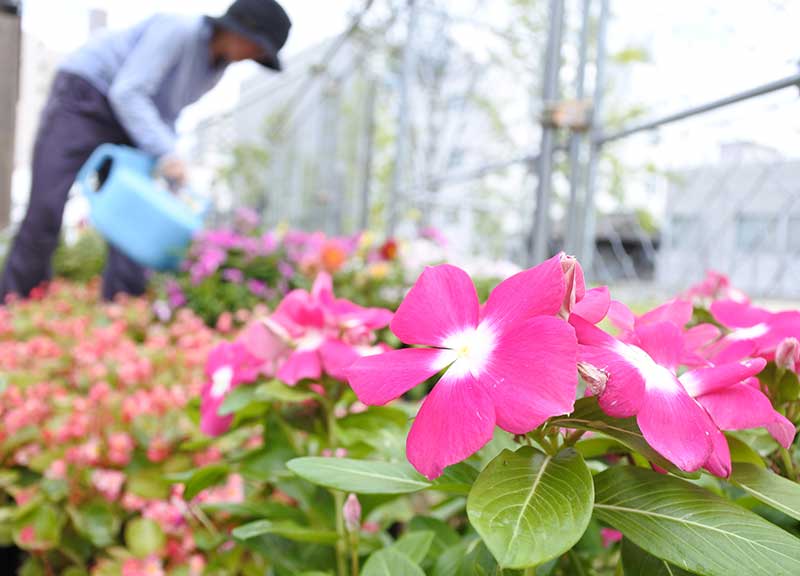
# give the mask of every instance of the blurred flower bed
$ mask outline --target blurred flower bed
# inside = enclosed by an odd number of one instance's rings
[[[236,313],[263,305],[273,307],[294,288],[309,288],[319,271],[332,274],[337,294],[363,305],[394,309],[425,266],[453,262],[453,256],[442,234],[433,228],[424,230],[416,239],[405,241],[393,239],[381,240],[366,232],[344,237],[332,237],[320,232],[311,233],[283,228],[269,231],[262,230],[256,216],[240,210],[232,227],[205,231],[190,248],[182,270],[177,276],[160,276],[156,282],[160,296],[156,312],[165,319],[175,310],[186,307],[192,310],[208,324],[223,329],[243,325]],[[477,279],[479,294],[485,299],[491,286],[519,269],[508,263],[473,261],[469,267]]]
[[[208,353],[218,336],[190,311],[181,311],[169,326],[157,322],[146,299],[130,299],[107,305],[99,303],[97,282],[82,285],[56,281],[46,291],[37,290],[29,302],[14,302],[0,310],[0,413],[4,424],[0,432],[0,543],[19,547],[30,554],[21,574],[83,574],[116,575],[172,574],[193,575],[234,572],[248,560],[225,544],[231,515],[202,510],[205,505],[243,502],[246,484],[242,476],[231,476],[223,486],[182,497],[192,487],[178,482],[180,474],[219,461],[221,453],[198,429],[198,399],[205,380],[204,369]],[[230,454],[262,442],[258,434],[228,439],[226,449]]]

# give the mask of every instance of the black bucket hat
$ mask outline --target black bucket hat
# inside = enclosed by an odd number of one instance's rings
[[[282,6],[274,0],[236,0],[222,17],[206,17],[214,26],[226,29],[255,42],[263,48],[266,55],[257,61],[264,66],[277,71],[283,70],[278,54],[286,43],[292,23]]]

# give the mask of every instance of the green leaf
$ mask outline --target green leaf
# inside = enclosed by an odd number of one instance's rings
[[[56,507],[48,504],[32,506],[17,517],[14,524],[13,537],[16,544],[22,549],[50,550],[59,546],[62,530],[66,522],[66,518],[62,511]],[[33,527],[32,540],[28,540],[24,532]]]
[[[298,476],[315,484],[332,489],[363,494],[399,494],[415,492],[432,486],[407,463],[393,463],[377,461],[366,461],[343,458],[306,457],[293,459],[287,463],[287,467]]]
[[[279,536],[293,541],[331,545],[336,543],[338,537],[337,532],[321,530],[317,530],[300,526],[292,522],[285,521],[275,522],[268,520],[259,520],[235,528],[232,532],[233,536],[241,540],[248,540],[262,535],[269,534]]]
[[[575,410],[569,415],[550,419],[551,424],[555,426],[598,432],[616,440],[629,449],[639,453],[653,463],[664,469],[681,476],[688,476],[682,471],[653,449],[645,439],[638,427],[635,418],[621,419],[613,418],[605,414],[599,406],[595,396],[580,399],[575,404]]]
[[[361,572],[362,576],[425,576],[423,570],[406,555],[391,549],[383,549],[376,552],[370,556]]]
[[[219,416],[224,416],[233,414],[243,409],[253,402],[257,400],[258,388],[253,386],[239,386],[228,393],[218,411]]]
[[[735,463],[731,477],[731,481],[759,500],[797,520],[800,520],[800,485],[777,475],[765,468],[745,463]]]
[[[624,538],[622,545],[622,560],[625,576],[689,576],[691,573],[670,564],[649,554],[637,546],[630,539]]]
[[[95,547],[106,548],[115,542],[120,528],[120,520],[114,514],[108,503],[96,501],[82,505],[78,508],[68,507],[68,512],[77,531],[88,539]]]
[[[194,471],[185,483],[183,495],[184,500],[188,501],[192,499],[205,489],[222,483],[227,477],[229,473],[229,467],[224,464],[215,464]]]
[[[531,447],[524,447],[514,452],[506,450],[494,459],[479,476],[468,498],[467,511],[470,521],[500,564],[505,567],[521,568],[539,565],[569,550],[581,538],[591,519],[594,491],[591,474],[578,452],[573,449],[565,449],[555,456],[548,456]]]
[[[165,500],[169,498],[170,488],[170,482],[164,478],[160,472],[149,470],[144,470],[130,475],[126,483],[126,490],[143,498],[155,500]]]
[[[738,574],[753,576],[800,575],[800,540],[741,507],[713,493],[683,480],[644,469],[626,466],[608,469],[595,477],[596,500],[595,512],[599,519],[611,525],[644,550],[683,569],[706,576],[727,576]]]
[[[269,401],[277,401],[291,403],[296,403],[305,401],[311,399],[318,398],[313,393],[300,390],[291,387],[277,380],[273,380],[263,385],[258,387],[258,391],[257,398]]]
[[[467,495],[478,476],[479,471],[465,461],[446,468],[441,476],[434,481],[432,489],[449,493]]]
[[[125,542],[128,549],[136,556],[141,558],[156,554],[162,550],[165,545],[166,541],[165,535],[158,523],[150,519],[142,518],[136,518],[127,523],[125,530]]]
[[[729,434],[725,434],[728,445],[730,450],[732,463],[740,462],[754,464],[764,469],[766,465],[760,455],[746,443],[734,436]]]
[[[472,537],[459,542],[443,551],[438,557],[432,573],[433,576],[493,576],[496,572],[496,562],[482,541],[479,537]]]
[[[411,519],[408,528],[409,532],[422,531],[429,531],[433,532],[435,536],[431,548],[431,552],[434,557],[440,556],[445,550],[458,544],[459,540],[458,533],[447,523],[437,518],[422,516],[417,516]]]
[[[396,542],[390,548],[400,552],[408,556],[414,563],[421,564],[429,552],[433,543],[435,536],[434,531],[415,531],[404,535]]]

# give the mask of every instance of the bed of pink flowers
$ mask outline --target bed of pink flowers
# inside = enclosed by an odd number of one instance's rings
[[[136,576],[164,574],[202,575],[220,569],[235,572],[244,561],[225,536],[231,525],[231,516],[205,510],[208,506],[244,502],[245,481],[241,475],[229,475],[219,486],[185,496],[191,485],[179,481],[181,474],[221,460],[221,447],[213,445],[199,432],[195,408],[205,380],[204,371],[207,355],[219,337],[188,311],[181,312],[169,326],[156,322],[147,300],[122,300],[111,306],[97,302],[97,285],[73,285],[57,282],[27,302],[16,302],[0,310],[0,455],[2,459],[0,535],[7,545],[10,541],[31,554],[21,574],[86,574]],[[224,445],[228,454],[260,444],[261,436],[240,437]]]
[[[55,285],[45,298],[0,309],[0,352],[3,467],[0,488],[8,498],[0,518],[0,532],[29,553],[25,574],[207,574],[346,575],[601,574],[791,575],[800,573],[800,501],[795,434],[800,415],[800,310],[776,312],[757,307],[718,274],[650,311],[632,311],[603,287],[587,288],[579,262],[562,254],[502,281],[483,299],[469,275],[451,264],[427,267],[394,310],[344,298],[328,271],[318,269],[311,285],[289,291],[274,308],[239,313],[242,329],[213,332],[187,311],[165,323],[157,322],[147,301],[125,301],[105,308],[93,300],[94,288]]]

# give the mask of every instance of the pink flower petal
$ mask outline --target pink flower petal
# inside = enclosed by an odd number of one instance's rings
[[[608,313],[608,318],[612,324],[618,329],[623,332],[630,331],[634,329],[636,317],[632,311],[624,304],[618,301],[612,300],[610,303]]]
[[[674,372],[679,365],[684,351],[684,341],[680,330],[677,325],[669,322],[659,322],[645,325],[637,326],[636,333],[641,348],[658,364],[665,367]]]
[[[400,340],[408,344],[418,344],[440,346],[452,334],[477,325],[479,305],[477,294],[472,279],[462,270],[449,264],[426,268],[399,307],[391,323],[391,329]]]
[[[536,316],[555,316],[561,308],[564,299],[566,287],[561,262],[561,255],[559,254],[535,267],[512,276],[495,287],[486,303],[483,313],[484,319],[501,330],[506,330],[509,326]]]
[[[719,341],[711,345],[704,353],[712,361],[716,364],[723,364],[738,361],[755,355],[757,347],[755,342],[751,340],[737,340],[729,335],[723,338]]]
[[[333,281],[331,275],[323,271],[318,274],[313,285],[311,294],[313,298],[318,300],[325,304],[334,302]]]
[[[705,408],[719,428],[725,430],[739,430],[767,426],[776,421],[777,414],[768,398],[759,390],[745,384],[736,384],[698,397],[697,401]]]
[[[343,381],[347,379],[347,371],[354,362],[360,358],[360,354],[351,346],[339,340],[333,339],[329,339],[324,342],[320,348],[319,351],[324,371],[333,378]]]
[[[720,430],[715,430],[711,436],[713,448],[705,467],[709,471],[713,474],[719,477],[726,478],[730,475],[732,467],[730,451],[727,440]]]
[[[250,354],[262,361],[267,362],[272,361],[276,359],[286,352],[287,348],[284,342],[261,321],[257,321],[249,324],[237,338],[237,342],[241,342]]]
[[[294,335],[308,328],[323,328],[325,321],[323,310],[311,297],[305,290],[295,290],[286,295],[272,315],[272,319],[281,325]]]
[[[699,368],[683,374],[680,378],[680,382],[691,396],[697,398],[701,396],[739,383],[761,372],[766,365],[766,361],[760,358],[739,362],[734,362],[713,366]]]
[[[588,346],[579,345],[578,357],[579,361],[588,363],[607,374],[607,380],[603,392],[599,395],[598,400],[600,406],[606,414],[616,418],[626,418],[636,415],[644,402],[645,388],[644,380],[639,370],[629,360],[610,350]]]
[[[619,341],[580,317],[573,315],[569,320],[575,329],[580,344],[578,348],[578,360],[590,364],[606,373],[608,377],[604,390],[598,399],[601,408],[611,416],[620,418],[633,416],[638,412],[644,399],[645,387],[643,376],[635,361],[637,357],[642,357],[652,363],[641,350],[637,352],[631,347]]]
[[[665,322],[669,322],[681,328],[691,320],[693,312],[693,307],[690,301],[677,299],[665,303],[650,311],[638,318],[636,322],[636,326]]]
[[[765,426],[768,431],[780,445],[787,449],[793,444],[796,433],[796,428],[794,424],[784,416],[781,414],[776,412],[774,422]]]
[[[276,376],[282,381],[292,387],[303,379],[320,379],[322,372],[322,368],[319,354],[317,350],[297,350],[292,353],[279,369]]]
[[[369,405],[383,405],[401,396],[409,390],[442,370],[447,364],[448,360],[438,349],[407,348],[388,352],[379,355],[363,357],[355,361],[347,371],[348,382],[362,403]]]
[[[517,434],[524,434],[534,429],[550,417],[569,413],[573,410],[577,387],[576,354],[577,344],[573,328],[565,322],[555,318],[542,316],[528,321],[501,335],[484,373],[480,374],[479,381],[489,392],[495,407],[497,425],[507,431]]]
[[[587,291],[582,299],[576,303],[573,309],[573,313],[583,318],[593,324],[597,324],[605,318],[609,310],[610,302],[610,294],[607,286],[595,288]]]
[[[697,350],[706,346],[716,339],[720,337],[721,333],[718,327],[712,324],[699,324],[687,330],[683,333],[684,340],[686,347],[690,350]]]
[[[674,377],[674,385],[670,385],[665,375],[655,386],[648,382],[647,397],[637,416],[637,422],[646,440],[654,449],[684,471],[694,471],[705,465],[711,453],[713,447],[711,434],[717,429],[707,413],[685,391]]]
[[[424,401],[414,421],[407,439],[407,456],[412,465],[422,474],[431,480],[440,476],[445,467],[460,462],[480,449],[492,438],[495,424],[495,413],[489,393],[467,372],[454,377],[446,372]]]
[[[724,300],[711,303],[710,310],[716,321],[729,328],[741,328],[753,326],[768,321],[772,314],[768,311],[751,305],[747,303],[732,301],[734,300]]]

